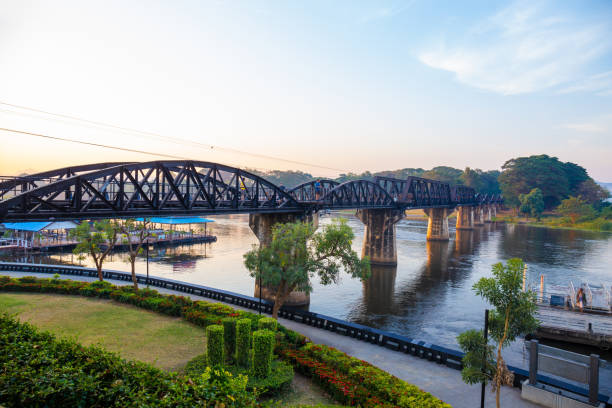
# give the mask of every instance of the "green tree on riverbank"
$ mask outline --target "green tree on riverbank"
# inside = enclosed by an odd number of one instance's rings
[[[324,226],[322,231],[316,234],[313,224],[299,222],[273,225],[272,240],[269,246],[254,248],[244,255],[244,262],[251,275],[261,286],[275,288],[274,298],[273,317],[277,319],[279,311],[291,292],[297,290],[309,293],[313,290],[309,280],[317,275],[321,284],[327,285],[338,281],[341,268],[354,278],[367,279],[370,274],[369,258],[360,259],[358,255],[351,247],[354,236],[353,232],[344,219],[334,220],[331,224]]]
[[[539,188],[535,188],[528,194],[522,194],[518,197],[521,204],[520,209],[521,212],[529,215],[539,220],[545,206],[543,196],[541,191]]]
[[[499,182],[506,205],[518,208],[521,204],[519,198],[521,194],[527,194],[535,188],[539,188],[543,195],[545,208],[550,209],[554,208],[564,199],[571,195],[578,195],[578,191],[581,185],[591,179],[584,168],[574,163],[568,162],[561,162],[557,158],[546,155],[533,155],[535,156],[514,158],[506,161],[502,167],[502,172],[499,177]]]
[[[100,282],[104,279],[102,269],[103,263],[107,256],[115,246],[120,228],[118,224],[110,220],[102,220],[100,221],[95,221],[92,227],[87,221],[83,221],[74,229],[70,231],[69,235],[77,240],[78,243],[73,250],[74,254],[78,255],[81,260],[85,254],[89,254],[93,260],[96,267]]]
[[[596,215],[596,213],[592,206],[588,204],[586,200],[585,200],[580,197],[570,197],[570,198],[563,200],[559,206],[557,207],[557,211],[563,215],[569,217],[571,221],[574,225],[579,218],[594,218]]]

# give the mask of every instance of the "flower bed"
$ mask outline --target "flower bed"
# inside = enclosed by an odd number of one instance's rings
[[[364,407],[400,407],[404,408],[421,407],[431,408],[444,407],[451,407],[433,396],[373,366],[366,362],[349,356],[333,348],[309,343],[299,349],[281,348],[277,350],[280,356],[290,361],[298,371],[313,378],[319,384],[332,394],[336,400],[349,405],[358,405]]]
[[[278,334],[276,340],[276,353],[282,358],[290,362],[300,372],[311,377],[342,403],[367,407],[451,407],[436,398],[414,386],[407,383],[366,362],[349,356],[330,347],[308,343],[304,336],[278,324]],[[259,326],[258,321],[266,316],[234,309],[228,305],[203,301],[194,301],[185,296],[164,295],[149,289],[134,290],[131,286],[115,286],[107,282],[81,282],[77,281],[28,277],[15,279],[5,276],[0,276],[0,290],[57,293],[106,298],[173,316],[181,316],[186,320],[199,326],[206,327],[212,324],[222,324],[222,320],[227,317],[251,320],[251,330],[256,330]]]

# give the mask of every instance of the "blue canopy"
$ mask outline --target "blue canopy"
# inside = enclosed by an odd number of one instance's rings
[[[214,222],[214,220],[208,219],[201,217],[152,217],[149,221],[153,223],[164,224],[170,224],[174,225],[181,224],[194,224],[203,223]],[[143,221],[145,218],[138,218],[137,221]]]
[[[39,221],[37,222],[23,222],[5,223],[3,224],[6,229],[25,231],[31,231],[35,232],[43,230],[55,230],[72,229],[77,227],[76,223],[72,221],[60,221],[56,222],[50,221]]]
[[[48,221],[41,222],[25,222],[5,223],[3,224],[6,229],[26,231],[32,231],[36,232],[45,229],[46,226],[51,223]]]

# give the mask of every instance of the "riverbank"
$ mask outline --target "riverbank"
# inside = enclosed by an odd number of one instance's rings
[[[493,221],[514,224],[525,225],[534,227],[566,230],[585,231],[612,233],[612,220],[607,220],[601,217],[597,218],[594,220],[572,224],[564,220],[564,218],[555,216],[543,217],[540,221],[532,220],[526,218],[503,214],[492,218]]]

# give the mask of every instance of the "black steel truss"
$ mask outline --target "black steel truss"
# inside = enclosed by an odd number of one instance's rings
[[[314,202],[320,199],[330,191],[341,183],[339,183],[333,180],[325,179],[319,179],[320,186],[320,190],[318,194],[315,188],[316,180],[306,182],[295,187],[288,191],[289,194],[297,200],[301,202]]]
[[[192,161],[156,161],[140,163],[103,163],[71,167],[0,181],[0,220],[94,219],[101,218],[167,215],[255,212],[312,212],[320,209],[377,208],[401,209],[502,203],[501,196],[475,194],[474,189],[416,177],[403,180],[378,176],[375,181],[355,180],[340,184],[332,180],[321,179],[319,192],[315,188],[315,180],[286,191],[261,177],[240,169],[215,163]]]

